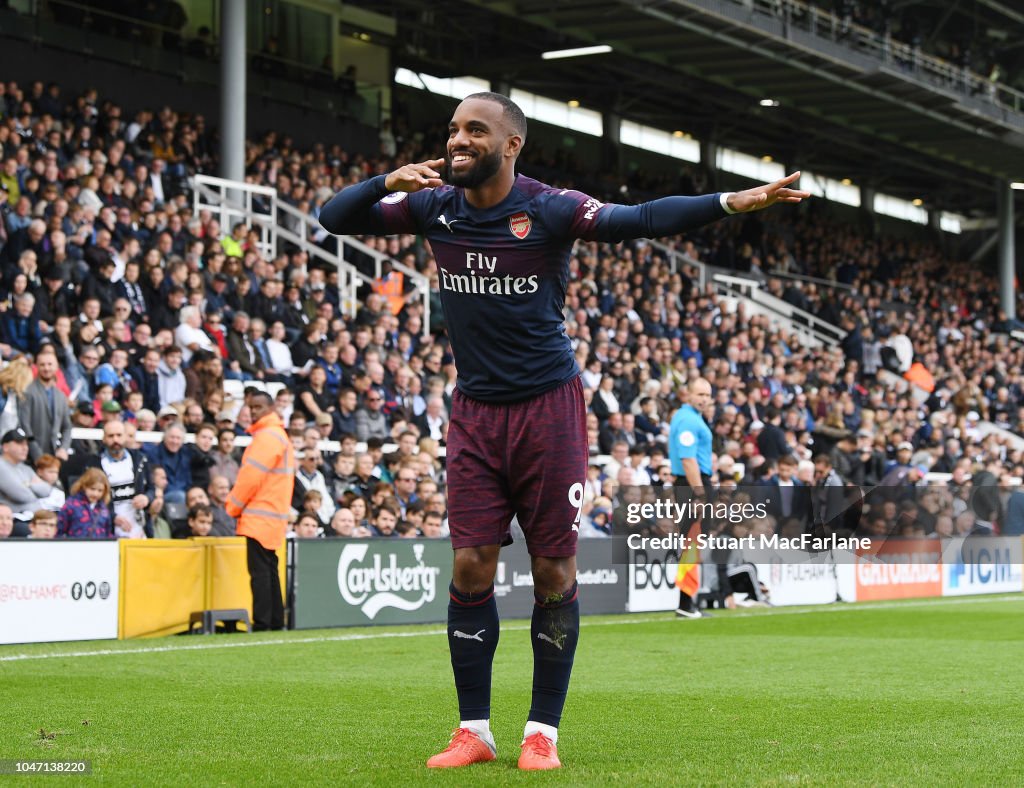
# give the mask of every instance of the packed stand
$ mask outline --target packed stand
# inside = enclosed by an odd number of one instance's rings
[[[286,248],[270,260],[261,256],[253,227],[222,228],[210,215],[192,215],[187,177],[214,166],[212,140],[202,117],[144,109],[128,118],[91,90],[67,103],[56,85],[35,84],[25,92],[5,84],[0,138],[4,200],[2,352],[7,363],[0,375],[0,437],[14,483],[0,484],[0,534],[15,512],[18,530],[39,511],[58,511],[57,534],[79,536],[229,535],[234,530],[223,504],[239,468],[236,440],[250,424],[246,406],[224,387],[270,386],[301,457],[293,506],[299,536],[446,536],[443,448],[455,375],[429,249],[413,235],[364,240],[374,248],[431,277],[429,326],[411,285],[386,267],[353,320],[342,313],[336,271],[317,268],[301,250]],[[985,417],[1021,430],[1020,349],[997,335],[989,281],[947,263],[933,247],[904,241],[870,239],[831,222],[812,207],[794,216],[724,221],[674,242],[685,258],[751,272],[779,294],[851,332],[840,349],[812,350],[742,308],[730,313],[713,292],[700,292],[693,268],[676,271],[649,244],[579,244],[572,259],[565,314],[586,390],[592,462],[585,487],[582,536],[609,535],[615,507],[631,485],[668,485],[667,428],[685,382],[701,374],[715,386],[713,424],[719,481],[747,484],[802,483],[917,484],[929,472],[949,472],[959,494],[989,481],[998,491],[999,510],[957,520],[958,533],[988,527],[1014,533],[1012,477],[1024,475],[1020,454],[997,435],[982,437],[978,424]],[[339,189],[433,151],[398,117],[373,157],[326,145],[298,152],[287,137],[273,132],[247,145],[247,181],[276,187],[281,197],[311,216]],[[924,398],[886,383],[882,359],[909,349],[908,366],[916,360],[934,376],[934,391]],[[852,293],[782,284],[771,270],[817,273],[855,285]],[[123,465],[104,491],[93,473],[102,450]],[[905,505],[877,529],[907,532]],[[72,440],[72,427],[103,427],[103,438]],[[310,239],[330,249],[336,239],[316,232]],[[142,443],[136,433],[156,430],[160,441]],[[524,163],[527,173],[546,164],[537,155]],[[782,529],[779,517],[760,528]]]
[[[447,536],[445,478],[439,450],[445,439],[454,367],[445,347],[424,336],[422,305],[402,302],[400,318],[393,314],[395,295],[370,294],[355,321],[340,316],[337,273],[309,266],[306,254],[292,249],[265,260],[246,225],[223,229],[208,215],[193,215],[187,189],[190,175],[215,168],[213,142],[201,115],[180,115],[167,107],[128,115],[91,89],[68,101],[57,84],[35,83],[25,90],[9,82],[0,86],[0,172],[2,295],[0,302],[0,444],[0,535],[90,538],[232,535],[235,527],[223,504],[238,472],[239,438],[251,422],[241,391],[248,384],[270,389],[302,459],[296,475],[293,532],[303,536]],[[277,186],[285,198],[310,211],[346,182],[370,174],[373,164],[337,149],[300,154],[273,133],[249,146],[247,164],[251,180]],[[73,428],[100,428],[96,438],[78,438]],[[156,441],[138,438],[156,431]]]

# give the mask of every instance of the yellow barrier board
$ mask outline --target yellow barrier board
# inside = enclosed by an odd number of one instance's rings
[[[119,629],[119,638],[163,636],[187,630],[190,612],[204,609],[206,556],[206,548],[189,540],[121,540],[120,582],[121,586]]]
[[[252,599],[244,537],[195,537],[181,540],[121,540],[119,638],[163,636],[188,631],[191,613],[213,609],[246,609],[252,619]],[[278,551],[282,596],[286,602],[286,545]]]

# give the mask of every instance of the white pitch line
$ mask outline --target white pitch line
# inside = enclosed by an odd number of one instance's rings
[[[446,629],[428,629],[409,632],[380,632],[343,634],[331,636],[224,641],[196,644],[186,644],[150,647],[61,652],[12,654],[0,656],[0,662],[133,654],[143,654],[284,645],[423,637],[445,635]],[[771,608],[731,614],[720,619],[726,621],[737,618],[843,612],[926,607],[949,605],[1011,602],[1024,602],[1024,595],[988,597],[982,595],[968,597],[931,599],[903,602],[850,603],[831,606],[816,606],[797,609],[787,608]],[[653,615],[646,618],[627,618],[602,621],[581,621],[582,627],[612,626],[663,623],[672,619],[657,618]],[[526,625],[502,625],[502,631],[527,631],[531,627]]]

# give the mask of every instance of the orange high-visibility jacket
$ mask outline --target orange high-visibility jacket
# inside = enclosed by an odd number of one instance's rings
[[[919,362],[915,362],[904,375],[905,379],[914,385],[929,393],[934,392],[935,386],[934,376]]]
[[[392,314],[396,316],[400,313],[405,304],[404,291],[404,277],[402,273],[397,271],[393,271],[385,278],[375,279],[372,285],[372,290],[384,297]]]
[[[268,550],[278,550],[284,542],[294,487],[296,467],[294,449],[280,417],[272,411],[250,427],[248,431],[252,434],[252,443],[245,449],[236,482],[224,506],[228,514],[237,519],[236,534],[253,538]]]

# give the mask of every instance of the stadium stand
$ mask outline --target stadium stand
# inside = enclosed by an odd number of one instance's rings
[[[337,272],[291,242],[268,251],[252,221],[222,227],[209,211],[193,211],[191,178],[215,167],[215,147],[204,117],[186,110],[123,108],[92,89],[68,96],[57,83],[1,84],[3,293],[0,349],[10,370],[52,345],[60,363],[57,384],[73,412],[72,456],[96,449],[100,433],[80,431],[115,418],[128,423],[132,449],[147,432],[180,421],[187,431],[186,462],[171,485],[185,492],[204,460],[192,437],[204,422],[242,436],[249,418],[241,396],[247,385],[269,388],[277,397],[297,447],[324,451],[323,464],[300,488],[317,483],[334,499],[316,510],[326,534],[336,507],[362,511],[355,524],[373,532],[373,512],[389,502],[406,514],[419,498],[443,512],[443,444],[455,368],[447,347],[430,252],[413,236],[363,240],[367,247],[431,281],[428,296],[358,251],[347,256],[368,283],[354,318],[345,313]],[[768,477],[758,430],[777,423],[788,452],[805,462],[824,449],[847,482],[877,484],[885,477],[906,484],[927,474],[949,474],[957,485],[979,475],[1004,490],[1024,476],[1024,391],[1019,324],[1000,314],[991,298],[997,283],[924,240],[866,235],[812,205],[806,212],[723,222],[665,245],[643,242],[618,247],[584,242],[575,249],[565,318],[587,386],[594,465],[584,505],[589,535],[602,535],[601,513],[623,485],[670,482],[662,463],[667,425],[681,383],[700,373],[716,386],[716,452],[725,466],[742,467],[745,484]],[[246,147],[247,183],[276,189],[281,225],[329,252],[337,241],[293,216],[310,216],[340,188],[425,154],[424,138],[398,116],[389,146],[373,154],[321,143],[301,150],[281,131],[268,131]],[[567,186],[585,182],[605,199],[621,190],[536,154],[524,164]],[[11,373],[1,425],[24,423],[19,396],[30,382]],[[396,494],[395,477],[406,467],[416,474],[420,493]],[[807,314],[826,330],[819,342],[799,341]],[[205,451],[219,465],[230,464],[231,440]],[[62,456],[58,439],[40,450]],[[637,193],[665,182],[633,183]]]

